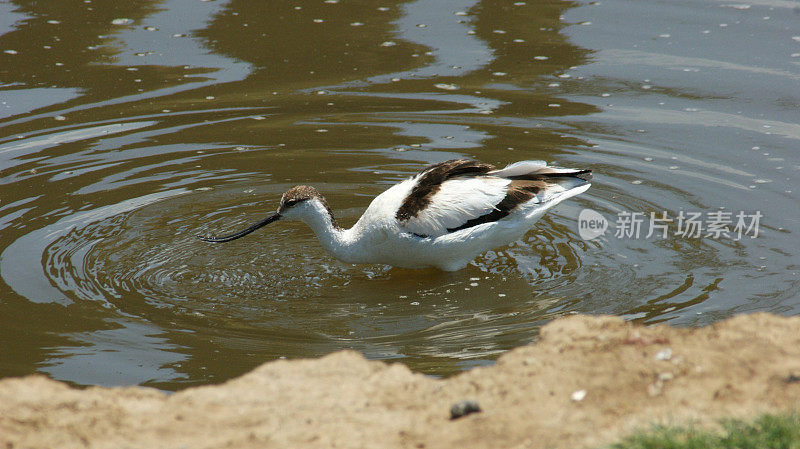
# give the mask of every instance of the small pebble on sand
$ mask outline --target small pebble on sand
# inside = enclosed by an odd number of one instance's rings
[[[481,408],[477,402],[473,400],[463,400],[452,405],[450,409],[450,419],[452,420],[457,419],[470,414],[478,412],[481,412]]]
[[[587,391],[583,389],[582,390],[578,390],[572,393],[571,396],[571,400],[575,402],[579,402],[583,400],[586,396],[587,395]]]

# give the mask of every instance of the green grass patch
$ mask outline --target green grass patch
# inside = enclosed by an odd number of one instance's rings
[[[721,422],[721,430],[716,431],[692,427],[654,426],[651,430],[637,433],[610,447],[616,449],[800,449],[800,416],[796,413],[788,414],[765,414],[752,421],[726,420]]]

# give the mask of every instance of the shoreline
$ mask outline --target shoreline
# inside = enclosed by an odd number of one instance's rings
[[[616,317],[568,316],[544,325],[537,343],[507,351],[493,366],[479,367],[442,380],[412,372],[403,364],[369,361],[354,351],[341,351],[316,359],[279,360],[266,363],[244,375],[221,384],[188,388],[172,394],[145,387],[107,388],[103,387],[75,388],[40,375],[0,380],[0,448],[72,447],[220,447],[253,448],[380,447],[385,448],[542,447],[565,448],[602,446],[653,423],[714,425],[722,417],[749,418],[765,412],[796,410],[800,402],[800,318],[759,313],[734,317],[702,328],[642,327]],[[476,401],[482,411],[451,420],[451,406],[464,400]]]

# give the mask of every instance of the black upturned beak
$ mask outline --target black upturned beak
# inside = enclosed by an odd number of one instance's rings
[[[280,219],[281,215],[276,212],[269,215],[260,221],[255,223],[244,230],[222,237],[206,237],[198,235],[197,237],[206,242],[226,242],[234,240],[249,234],[258,229]]]

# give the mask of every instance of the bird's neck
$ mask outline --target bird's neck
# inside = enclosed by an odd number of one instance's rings
[[[331,211],[325,203],[314,201],[314,213],[306,215],[302,219],[313,231],[324,249],[338,259],[348,262],[357,262],[356,257],[360,253],[359,246],[360,242],[356,237],[354,229],[343,229],[339,227]]]

